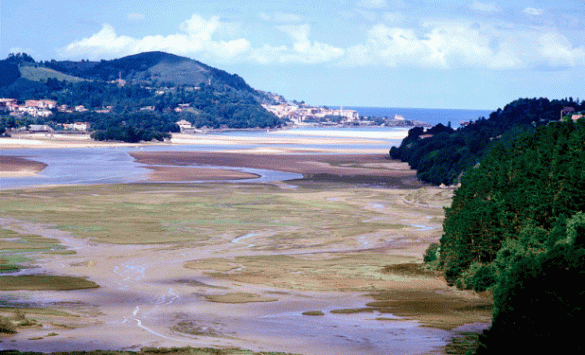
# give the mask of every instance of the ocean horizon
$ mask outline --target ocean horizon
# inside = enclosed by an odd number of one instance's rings
[[[462,122],[474,121],[482,117],[488,118],[492,110],[451,109],[406,108],[384,107],[344,106],[342,108],[357,111],[360,116],[379,117],[387,117],[392,118],[396,115],[402,115],[405,119],[425,122],[434,126],[439,123],[446,125],[450,122],[453,128],[459,127]],[[332,108],[336,108],[340,106],[327,106]]]

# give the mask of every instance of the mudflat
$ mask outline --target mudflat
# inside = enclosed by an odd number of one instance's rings
[[[267,154],[236,152],[209,152],[194,151],[190,152],[133,152],[129,154],[139,163],[156,166],[157,171],[162,173],[177,166],[218,166],[238,168],[242,167],[283,171],[302,174],[305,179],[347,180],[352,176],[357,183],[359,176],[363,183],[369,183],[382,182],[389,186],[409,188],[421,187],[424,185],[418,181],[414,172],[407,164],[387,159],[387,155],[377,154]],[[216,179],[229,178],[230,169],[218,170],[214,171]],[[201,167],[203,175],[205,169]]]
[[[135,152],[131,155],[154,171],[148,178],[158,183],[64,186],[44,186],[0,191],[0,259],[12,275],[68,277],[67,291],[51,290],[32,278],[19,290],[1,290],[0,297],[5,305],[0,314],[10,319],[18,307],[34,325],[18,328],[17,334],[0,336],[0,349],[16,349],[25,351],[136,350],[147,347],[192,347],[234,348],[302,354],[413,354],[440,353],[443,345],[461,329],[485,327],[491,316],[491,299],[485,295],[459,291],[447,285],[438,274],[421,266],[422,256],[428,245],[440,239],[444,207],[450,204],[453,190],[421,185],[407,165],[386,159],[384,152],[360,154],[295,154],[290,149],[254,148],[245,152]],[[302,173],[303,179],[265,184],[249,183],[184,183],[191,180],[251,179],[238,169],[244,167]],[[100,287],[82,288],[88,281]]]

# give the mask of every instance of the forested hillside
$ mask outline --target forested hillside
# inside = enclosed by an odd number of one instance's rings
[[[551,101],[545,98],[519,99],[491,113],[487,119],[483,117],[464,126],[454,129],[440,124],[427,130],[417,127],[410,130],[408,136],[404,139],[399,147],[392,147],[390,151],[391,158],[407,162],[411,168],[416,169],[418,178],[423,181],[435,184],[456,184],[464,171],[478,163],[494,146],[500,143],[508,144],[523,132],[534,132],[535,128],[560,119],[561,111],[566,107],[570,107],[577,111],[585,110],[585,101],[575,101],[571,98]]]
[[[491,290],[494,296],[494,310],[492,327],[482,338],[478,353],[580,353],[585,346],[581,343],[577,323],[585,314],[582,302],[585,296],[585,167],[585,118],[575,121],[554,122],[538,128],[531,134],[526,133],[510,144],[498,144],[474,167],[466,171],[461,180],[461,187],[456,190],[451,207],[447,208],[440,245],[431,247],[425,258],[428,262],[438,255],[438,263],[447,281],[459,287],[478,291]]]
[[[263,108],[261,102],[265,94],[252,88],[240,77],[187,58],[161,52],[148,52],[108,61],[92,62],[53,61],[37,62],[26,54],[11,55],[0,63],[0,97],[16,99],[20,103],[30,100],[46,99],[55,101],[59,107],[65,106],[69,112],[75,107],[82,107],[81,113],[67,113],[53,109],[53,115],[46,117],[17,116],[0,118],[0,130],[26,126],[32,124],[45,124],[55,127],[59,123],[71,123],[77,121],[89,122],[95,130],[103,131],[93,137],[101,139],[112,139],[116,137],[121,140],[146,140],[150,137],[161,138],[178,129],[174,122],[187,119],[196,128],[262,128],[282,126],[285,122]]]

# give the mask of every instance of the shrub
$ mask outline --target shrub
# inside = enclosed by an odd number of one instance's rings
[[[464,289],[472,289],[475,291],[480,292],[488,290],[495,284],[497,280],[496,267],[492,264],[483,264],[475,262],[456,280],[456,287]]]
[[[0,316],[0,333],[10,334],[14,334],[17,333],[16,329],[16,325],[6,317]]]
[[[431,263],[439,259],[440,251],[440,245],[437,243],[433,243],[429,245],[429,246],[426,250],[423,259],[425,263]]]

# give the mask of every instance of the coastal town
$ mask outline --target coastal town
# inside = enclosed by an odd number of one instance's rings
[[[51,123],[47,124],[47,119],[56,114],[72,114],[89,113],[108,114],[113,112],[114,106],[109,106],[92,109],[88,109],[83,105],[70,106],[61,104],[54,100],[44,99],[26,100],[20,104],[15,98],[0,98],[0,115],[11,117],[15,119],[29,119],[28,124],[18,127],[14,127],[15,130],[37,132],[67,131],[72,132],[87,132],[91,130],[91,122]],[[293,101],[287,101],[281,98],[271,103],[263,103],[262,107],[279,118],[288,121],[290,125],[322,125],[326,126],[345,125],[366,125],[379,124],[366,117],[362,117],[356,110],[344,109],[342,105],[339,109],[310,105]],[[420,125],[427,126],[424,122],[406,120],[400,115],[396,115],[392,118],[385,118],[388,126],[401,126]],[[195,127],[193,123],[179,115],[176,123],[182,133],[197,133],[202,131]],[[177,114],[186,113],[196,114],[197,110],[188,103],[182,103],[166,109]],[[143,112],[155,111],[155,106],[143,106],[138,110]],[[37,121],[44,121],[40,125]]]
[[[344,110],[342,106],[339,110],[326,107],[311,106],[306,104],[284,103],[276,105],[263,104],[262,106],[268,111],[280,118],[285,118],[296,124],[318,120],[323,120],[330,119],[327,121],[334,123],[347,123],[359,121],[359,115],[357,111],[353,110]]]

